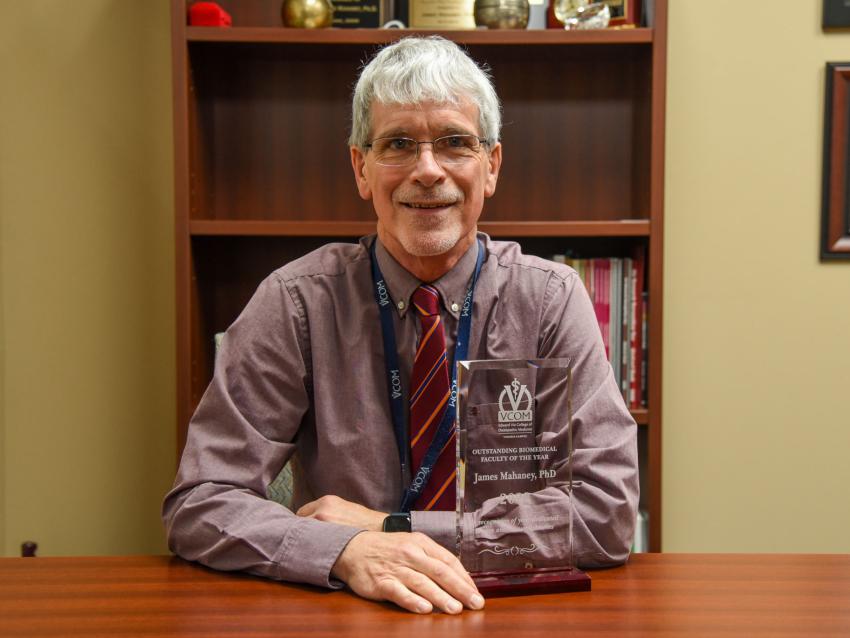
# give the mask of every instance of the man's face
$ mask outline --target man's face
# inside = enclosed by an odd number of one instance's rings
[[[460,163],[447,163],[434,156],[431,144],[420,145],[419,156],[415,163],[403,166],[383,166],[375,161],[374,152],[351,147],[352,163],[361,197],[372,200],[378,219],[378,234],[385,247],[406,267],[408,261],[445,255],[459,257],[474,240],[479,216],[482,211],[484,199],[494,194],[501,160],[501,147],[498,143],[491,149],[482,144],[478,154]],[[418,141],[433,140],[447,135],[467,134],[480,135],[477,106],[464,102],[457,106],[425,102],[417,105],[388,105],[374,103],[371,112],[371,139],[386,137],[407,137]]]

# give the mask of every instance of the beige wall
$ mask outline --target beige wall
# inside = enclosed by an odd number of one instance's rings
[[[0,145],[0,556],[4,556],[5,550],[6,521],[7,517],[5,503],[6,492],[5,451],[5,364],[6,360],[5,337],[5,318],[4,295],[5,268],[3,235],[4,219],[3,211],[5,207],[2,194],[4,190],[6,169],[2,145]],[[2,98],[0,96],[0,122],[2,121],[4,112]],[[0,61],[0,78],[4,76],[2,67],[4,62]],[[0,139],[2,139],[2,129],[0,129]],[[0,56],[4,52],[0,48]]]
[[[35,2],[3,2],[0,8],[0,215],[2,317],[4,455],[0,483],[5,495],[0,514],[4,554],[17,555],[22,540],[36,539],[43,555],[160,552],[165,550],[157,509],[174,469],[174,366],[172,186],[169,17],[167,2],[136,3],[125,0],[80,0],[72,3],[46,0]]]
[[[850,403],[850,263],[822,264],[818,262],[824,62],[850,60],[850,34],[822,34],[820,27],[820,2],[763,2],[671,0],[669,37],[666,205],[664,386],[663,546],[666,551],[777,551],[850,552]]]
[[[665,316],[664,549],[672,551],[850,551],[850,464],[843,458],[850,447],[850,417],[847,412],[850,297],[850,264],[819,264],[817,250],[824,61],[850,59],[850,36],[821,34],[818,3],[786,0],[770,5],[729,0],[670,0]],[[0,302],[0,518],[0,548],[15,555],[22,540],[39,540],[42,554],[95,554],[164,551],[157,506],[173,475],[174,349],[170,89],[167,2],[134,3],[123,0],[79,0],[72,4],[46,1],[0,5]]]

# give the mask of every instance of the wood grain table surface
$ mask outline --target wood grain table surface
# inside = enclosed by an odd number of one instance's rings
[[[450,615],[415,616],[389,605],[362,600],[350,593],[274,582],[239,574],[217,572],[171,557],[163,556],[0,559],[0,636],[200,636],[303,637],[372,636],[376,638],[482,636],[497,638],[578,636],[850,636],[850,555],[688,554],[640,554],[623,567],[592,572],[592,592],[489,599],[484,611]]]

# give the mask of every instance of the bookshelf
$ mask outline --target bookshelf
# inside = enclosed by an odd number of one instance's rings
[[[279,0],[218,0],[233,18],[234,27],[225,29],[186,26],[186,0],[172,0],[177,342],[177,450],[184,446],[187,424],[213,373],[213,334],[227,329],[267,273],[328,241],[351,241],[374,231],[374,212],[356,193],[347,147],[351,92],[359,67],[378,47],[410,32],[363,29],[300,30],[281,27]],[[465,46],[474,58],[489,65],[504,106],[504,161],[496,195],[486,203],[479,228],[495,238],[519,240],[526,252],[546,256],[569,250],[586,257],[629,256],[637,247],[646,253],[645,288],[649,300],[648,333],[647,406],[632,411],[640,430],[641,507],[650,513],[650,551],[661,551],[661,384],[664,142],[667,2],[656,0],[654,28],[578,32],[546,31],[455,31],[439,33]]]

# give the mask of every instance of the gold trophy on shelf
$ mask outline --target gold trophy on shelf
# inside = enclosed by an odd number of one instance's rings
[[[333,21],[334,7],[330,0],[285,0],[282,9],[283,24],[288,27],[314,29],[331,27]]]
[[[526,29],[528,22],[530,9],[528,0],[475,0],[474,7],[474,16],[476,25],[485,26],[490,29]]]

